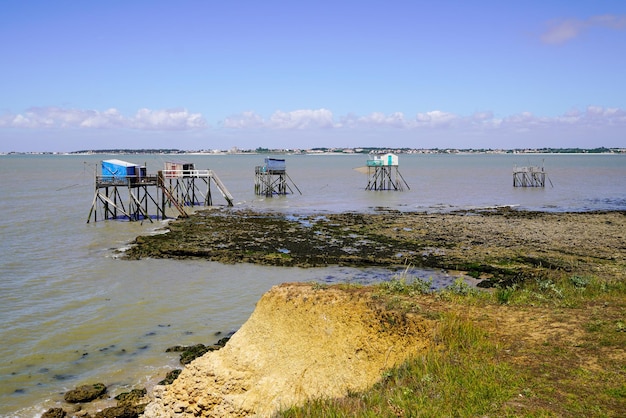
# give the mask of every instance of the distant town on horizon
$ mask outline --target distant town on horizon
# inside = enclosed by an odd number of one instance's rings
[[[37,152],[15,152],[1,153],[5,155],[54,155],[117,154],[198,154],[216,155],[233,154],[355,154],[384,154],[388,153],[403,154],[468,154],[472,153],[481,154],[612,154],[626,154],[626,148],[612,148],[600,147],[588,149],[582,148],[554,148],[548,147],[542,148],[502,149],[468,148],[464,149],[450,148],[432,148],[428,149],[416,148],[370,147],[335,147],[331,148],[321,147],[306,149],[275,149],[259,147],[255,149],[240,149],[235,146],[227,150],[212,149],[192,150],[168,149],[97,149],[62,152],[45,151]]]

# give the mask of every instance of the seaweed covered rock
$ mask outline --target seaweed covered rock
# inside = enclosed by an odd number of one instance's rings
[[[63,418],[67,416],[67,415],[66,411],[61,408],[52,408],[47,411],[41,415],[41,418]]]
[[[65,401],[69,403],[79,403],[90,402],[100,397],[106,393],[107,387],[102,383],[97,383],[92,385],[83,385],[76,388],[67,392],[64,396]]]
[[[162,385],[168,385],[173,383],[178,377],[182,371],[181,369],[176,369],[167,373],[165,379],[162,380],[157,384]]]
[[[138,418],[143,412],[143,407],[141,408],[136,407],[128,405],[120,406],[106,408],[99,412],[95,414],[94,418]]]
[[[214,351],[219,349],[223,347],[223,344],[219,344],[211,345],[207,346],[203,344],[196,344],[192,346],[174,346],[167,349],[166,352],[181,352],[180,359],[180,363],[184,365],[188,364],[197,358],[200,357],[210,351]]]
[[[120,394],[115,397],[118,406],[129,405],[135,406],[141,403],[144,399],[148,391],[144,388],[140,389],[134,389],[129,392],[125,392]]]

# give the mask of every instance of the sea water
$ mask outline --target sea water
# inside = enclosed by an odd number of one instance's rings
[[[583,155],[579,154],[517,155],[504,154],[400,155],[398,169],[408,185],[403,192],[365,190],[369,177],[356,169],[366,164],[365,155],[286,155],[287,172],[296,187],[293,194],[268,198],[254,195],[254,166],[263,164],[265,155],[0,155],[0,372],[0,417],[33,417],[60,403],[65,391],[82,384],[105,382],[112,395],[155,383],[170,369],[180,367],[177,355],[164,353],[172,345],[211,344],[235,331],[247,319],[261,295],[278,283],[300,281],[368,283],[388,279],[394,272],[384,269],[364,269],[331,267],[310,269],[269,267],[246,264],[225,265],[207,261],[147,260],[131,261],[120,259],[119,254],[137,235],[161,233],[167,222],[87,221],[94,194],[94,176],[102,159],[115,158],[146,166],[150,174],[162,169],[165,161],[192,161],[197,169],[213,169],[235,198],[235,207],[286,212],[290,215],[330,212],[392,210],[433,212],[503,206],[544,211],[626,210],[626,155]],[[546,188],[513,188],[512,170],[515,166],[544,166],[547,174]],[[425,278],[433,277],[440,286],[451,280],[443,271],[416,271]],[[226,205],[217,190],[212,191],[214,205]]]

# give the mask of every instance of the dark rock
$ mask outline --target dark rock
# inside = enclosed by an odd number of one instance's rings
[[[189,347],[184,351],[182,353],[180,357],[180,362],[184,365],[188,364],[195,359],[203,355],[209,351],[208,347],[203,344],[196,344],[196,345]]]
[[[76,388],[67,392],[64,397],[65,401],[71,403],[76,403],[89,402],[94,400],[102,396],[106,391],[106,386],[101,383],[97,383],[92,385],[84,385]]]
[[[179,376],[182,371],[181,369],[176,369],[167,373],[167,374],[164,380],[161,381],[157,384],[162,385],[168,385],[172,383]]]
[[[176,346],[168,347],[166,350],[166,352],[180,352],[184,351],[189,347],[185,346],[182,346],[178,345]]]
[[[208,352],[218,350],[224,346],[225,341],[221,345],[222,340],[228,340],[226,339],[221,339],[216,345],[212,345],[206,346],[203,344],[198,344],[191,346],[173,346],[166,349],[166,352],[181,352],[180,360],[181,364],[185,365]]]
[[[67,415],[66,411],[61,408],[52,408],[47,411],[41,415],[41,418],[63,418]]]
[[[114,397],[118,401],[116,406],[134,406],[139,404],[143,399],[147,393],[147,390],[144,388],[140,389],[134,389],[129,392],[124,392]]]
[[[94,418],[136,418],[140,416],[143,412],[143,408],[139,408],[131,406],[119,406],[106,408],[99,412],[95,414]]]
[[[224,347],[228,341],[229,341],[231,337],[223,337],[225,338],[221,338],[216,344],[218,346]]]

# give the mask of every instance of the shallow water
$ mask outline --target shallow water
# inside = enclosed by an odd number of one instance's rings
[[[275,284],[301,281],[366,283],[387,279],[396,272],[383,269],[318,268],[314,269],[280,268],[245,264],[227,265],[203,261],[150,260],[130,261],[119,259],[116,250],[124,247],[138,235],[158,232],[165,222],[86,222],[93,197],[94,167],[107,156],[0,156],[0,317],[2,324],[0,331],[0,416],[33,417],[58,403],[64,391],[78,385],[100,381],[108,384],[112,395],[162,378],[167,370],[178,366],[178,355],[163,353],[167,347],[178,344],[213,343],[236,329],[248,318],[260,296]],[[222,156],[176,156],[172,159],[194,162],[199,169],[213,168],[235,198],[237,207],[282,211],[297,217],[299,213],[373,210],[380,207],[402,210],[443,211],[454,209],[508,205],[526,209],[555,211],[626,210],[626,155],[557,155],[535,156],[492,155],[400,155],[400,171],[411,188],[402,192],[366,192],[367,177],[353,169],[365,165],[365,156],[286,156],[288,173],[302,193],[283,197],[261,198],[254,195],[254,166],[262,164],[264,155],[226,155]],[[542,189],[512,188],[512,166],[541,165],[543,160],[553,186]],[[160,169],[168,156],[117,156],[113,157],[147,165],[149,173]],[[414,275],[433,279],[436,286],[451,284],[453,278],[441,271],[417,271]],[[215,190],[214,205],[226,204]]]

